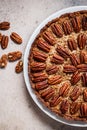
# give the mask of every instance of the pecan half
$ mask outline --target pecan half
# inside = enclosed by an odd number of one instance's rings
[[[7,55],[5,54],[1,56],[0,61],[0,68],[5,68],[7,64]]]
[[[44,62],[46,61],[47,55],[44,53],[39,52],[41,51],[34,50],[33,52],[33,56],[35,60],[39,61]]]
[[[78,35],[77,40],[78,45],[80,49],[83,49],[85,47],[87,40],[87,39],[86,35],[81,33],[81,34]]]
[[[20,44],[22,43],[22,40],[21,35],[20,37],[17,33],[13,32],[12,32],[10,36],[10,37],[15,43]]]
[[[36,83],[36,82],[40,82],[45,80],[49,77],[45,74],[47,73],[41,72],[36,73],[32,74],[33,78],[32,76],[32,81]]]
[[[87,104],[86,103],[82,103],[80,108],[81,116],[82,117],[87,117]]]
[[[44,80],[44,81],[36,83],[35,86],[35,87],[37,90],[41,90],[47,88],[48,86],[47,80]]]
[[[75,66],[71,65],[65,65],[63,69],[63,72],[68,73],[73,73],[77,71],[77,68]]]
[[[80,64],[76,66],[78,67],[77,68],[79,72],[86,72],[87,70],[87,64]]]
[[[18,60],[22,57],[22,52],[18,51],[14,51],[16,52],[12,52],[8,53],[8,60],[11,62]]]
[[[87,89],[84,89],[83,94],[83,98],[86,103],[87,101]]]
[[[18,73],[22,72],[23,70],[23,61],[22,60],[18,61],[18,62],[15,68],[15,72]]]
[[[0,44],[2,39],[2,34],[0,32]]]
[[[65,35],[71,34],[72,32],[72,28],[70,23],[67,19],[66,21],[64,21],[62,25]]]
[[[51,100],[50,102],[50,106],[53,107],[57,106],[62,100],[62,98],[58,96],[54,96]]]
[[[75,87],[72,91],[70,96],[73,101],[75,101],[77,98],[78,100],[78,98],[81,93],[80,88],[79,87]]]
[[[63,115],[64,114],[68,111],[69,104],[68,100],[64,99],[66,100],[63,100],[61,104],[60,109]]]
[[[10,23],[6,21],[2,22],[0,24],[0,30],[8,30],[10,27]]]
[[[81,51],[80,54],[80,59],[81,63],[87,63],[87,52],[85,51]]]
[[[55,40],[52,34],[50,33],[52,32],[45,32],[44,34],[43,32],[43,37],[50,45],[54,45],[55,44]]]
[[[71,54],[70,57],[70,59],[73,65],[76,66],[79,64],[80,64],[80,59],[75,55],[77,54]]]
[[[72,51],[77,49],[77,44],[75,40],[73,39],[68,39],[67,41],[69,49]]]
[[[59,45],[56,50],[57,50],[57,51],[62,57],[66,59],[67,58],[70,56],[69,51],[61,46]]]
[[[31,63],[30,67],[31,65],[31,70],[35,72],[44,70],[45,68],[46,70],[46,65],[47,64],[38,62],[35,62]]]
[[[80,108],[80,103],[76,102],[72,102],[70,106],[70,113],[73,114],[77,113]]]
[[[64,83],[60,89],[59,90],[59,95],[64,97],[67,96],[68,93],[70,88],[70,84],[68,83]]]
[[[41,39],[40,38],[37,42],[37,46],[42,50],[46,52],[49,52],[50,50],[50,45],[45,41]]]
[[[64,59],[60,56],[56,54],[54,54],[51,60],[52,63],[59,64],[63,64],[64,63]]]
[[[7,48],[9,40],[9,37],[4,35],[3,34],[1,41],[1,45],[2,49],[3,49]]]
[[[58,24],[53,24],[51,27],[52,30],[55,35],[61,38],[63,35],[62,27]]]
[[[87,30],[87,16],[83,16],[82,21],[82,26],[83,30]]]
[[[87,87],[87,72],[85,73],[83,73],[82,76],[82,80],[83,86]]]
[[[71,22],[74,30],[77,34],[80,30],[81,28],[81,22],[79,17],[75,17],[71,19]]]
[[[74,73],[71,78],[71,84],[74,85],[80,80],[81,76],[79,72],[78,71]]]
[[[49,75],[57,73],[57,72],[59,68],[55,65],[52,65],[46,68],[47,75],[48,73]]]
[[[48,84],[52,85],[57,84],[58,84],[62,81],[62,77],[59,75],[54,75],[56,76],[51,76],[48,80]]]
[[[50,88],[46,90],[41,94],[41,98],[42,96],[46,101],[51,98],[53,97],[51,96],[53,96],[55,92],[54,93],[54,89]]]

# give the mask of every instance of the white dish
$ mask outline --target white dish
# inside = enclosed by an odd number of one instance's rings
[[[80,127],[87,127],[87,123],[86,122],[78,121],[70,121],[65,119],[61,117],[56,115],[43,105],[41,101],[39,101],[31,87],[29,80],[28,73],[28,58],[30,49],[33,42],[35,38],[42,28],[50,21],[62,15],[62,14],[78,11],[83,10],[87,10],[87,6],[77,6],[73,7],[70,7],[59,11],[55,13],[50,16],[39,25],[30,38],[25,51],[24,58],[24,77],[27,88],[30,95],[39,108],[46,114],[53,119],[57,121],[68,125]]]

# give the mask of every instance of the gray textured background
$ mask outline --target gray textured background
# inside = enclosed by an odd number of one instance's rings
[[[18,75],[14,73],[14,68],[16,64],[16,62],[14,63],[8,63],[8,64],[5,70],[0,70],[0,130],[78,130],[76,129],[80,130],[83,128],[78,128],[67,126],[63,124],[57,122],[51,119],[44,114],[39,109],[34,103],[30,97],[26,89],[23,77],[23,73],[19,74]],[[2,34],[5,34],[10,35],[11,31],[15,31],[20,34],[23,38],[23,44],[18,46],[19,45],[14,44],[10,39],[8,47],[5,51],[0,48],[0,56],[5,53],[7,53],[10,51],[20,50],[24,53],[25,48],[27,44],[28,40],[33,32],[40,23],[51,14],[61,9],[72,6],[81,5],[87,5],[87,0],[4,0],[0,0],[0,21],[5,21],[3,20],[9,21],[11,22],[11,26],[10,30],[3,32],[2,30]],[[82,129],[86,130],[86,127]]]

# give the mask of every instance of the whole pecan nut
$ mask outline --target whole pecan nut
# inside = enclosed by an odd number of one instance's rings
[[[37,71],[41,71],[45,69],[46,69],[46,64],[44,63],[36,62],[32,62],[30,66],[31,66],[31,70],[37,72],[35,71],[39,72]]]
[[[50,50],[50,45],[45,41],[41,39],[40,38],[37,42],[37,46],[42,50],[46,52],[49,52]]]
[[[63,69],[63,72],[66,73],[73,73],[77,71],[77,68],[75,66],[71,65],[65,65]]]
[[[0,30],[8,30],[10,27],[10,23],[6,21],[2,22],[0,24]]]
[[[15,72],[18,73],[22,72],[23,70],[23,61],[22,60],[18,61],[18,62],[15,68]]]
[[[63,35],[62,27],[58,24],[53,24],[51,27],[52,30],[55,35],[59,37],[62,37]]]
[[[18,36],[20,35],[14,32],[12,32],[10,36],[10,37],[15,43],[20,44],[22,43],[22,40],[21,36]]]
[[[8,53],[8,60],[11,62],[18,60],[22,57],[22,52],[18,51],[14,51],[16,52],[12,52]]]
[[[59,95],[65,97],[63,96],[67,96],[68,93],[70,88],[70,84],[68,83],[64,83],[60,89],[59,90]]]
[[[56,64],[63,64],[64,63],[64,59],[60,56],[56,54],[54,54],[51,60],[51,62],[55,63]]]
[[[49,77],[48,82],[48,84],[52,85],[57,84],[58,84],[62,81],[62,77],[60,75],[57,75]]]
[[[1,45],[2,49],[3,49],[7,48],[9,40],[9,37],[4,35],[3,34],[1,41]]]
[[[79,87],[75,87],[72,91],[70,96],[73,101],[75,101],[77,98],[78,100],[78,98],[81,93],[80,88]]]

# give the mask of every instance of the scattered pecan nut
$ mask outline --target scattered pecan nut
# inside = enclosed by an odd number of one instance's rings
[[[7,55],[5,54],[1,56],[0,61],[0,68],[5,68],[7,64]]]
[[[9,37],[4,35],[3,34],[1,41],[1,45],[2,49],[3,49],[7,48],[9,40]]]
[[[12,52],[8,53],[8,58],[9,62],[12,62],[18,60],[22,57],[22,52],[18,51],[14,51],[16,52]]]
[[[0,44],[2,39],[2,34],[0,32]]]
[[[17,33],[13,32],[12,32],[10,36],[10,37],[15,43],[20,44],[22,43],[22,40],[21,35],[20,37]]]
[[[10,27],[10,23],[5,21],[3,22],[1,22],[0,25],[0,30],[8,30]]]
[[[18,73],[22,72],[23,70],[23,61],[22,60],[18,61],[18,62],[15,68],[15,72]]]

